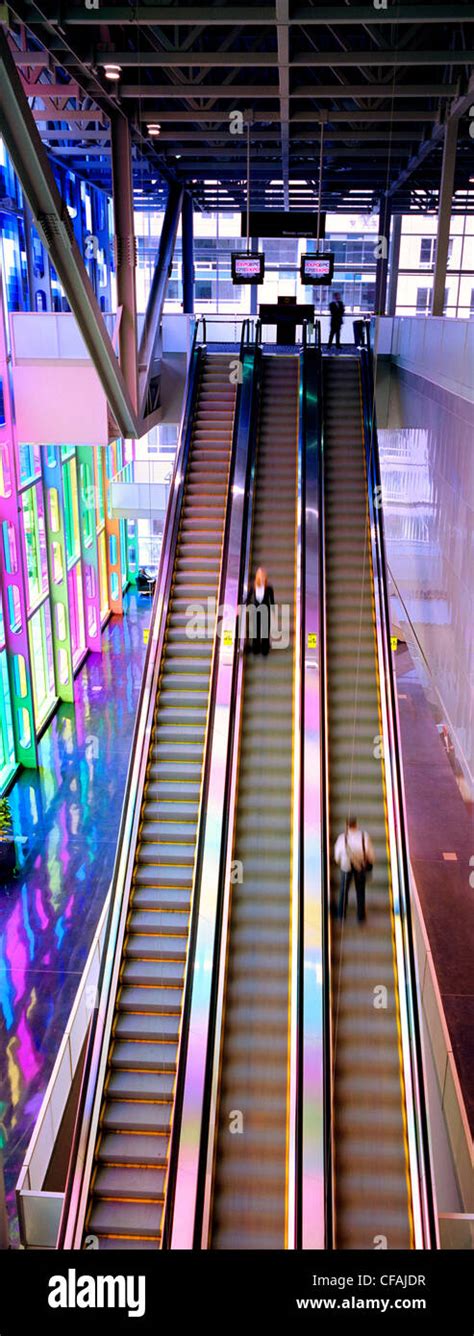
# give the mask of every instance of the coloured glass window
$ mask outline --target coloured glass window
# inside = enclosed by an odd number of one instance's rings
[[[6,652],[4,648],[0,652],[0,793],[11,777],[15,764],[15,752],[12,717],[10,687],[8,672]]]
[[[54,679],[54,672],[52,656],[51,630],[49,603],[48,600],[29,620],[29,636],[33,683],[34,706],[35,720],[36,727],[40,727],[55,700]]]
[[[80,538],[77,484],[77,468],[75,458],[65,463],[63,468],[64,488],[65,530],[67,558],[68,564],[78,557],[80,550]]]
[[[32,444],[19,444],[18,449],[18,454],[20,474],[20,484],[23,485],[40,476],[41,472],[41,464],[40,447]]]
[[[33,607],[46,591],[48,586],[47,558],[43,495],[40,483],[23,494],[22,501],[22,509],[25,547],[27,563],[28,604],[29,608]]]

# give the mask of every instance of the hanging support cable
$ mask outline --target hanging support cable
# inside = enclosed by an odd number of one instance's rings
[[[317,243],[316,250],[319,252],[321,215],[322,191],[323,158],[324,136],[324,121],[321,121],[320,148],[319,175],[318,207],[317,224]]]

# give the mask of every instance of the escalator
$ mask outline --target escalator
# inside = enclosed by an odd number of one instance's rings
[[[86,1234],[98,1236],[100,1247],[160,1247],[161,1239],[191,912],[216,625],[200,638],[189,638],[190,607],[202,605],[202,614],[194,610],[193,627],[204,630],[209,601],[219,599],[237,389],[229,381],[229,357],[217,355],[202,356],[200,376],[166,625],[131,888],[85,1226]]]
[[[289,609],[289,645],[272,649],[267,659],[248,651],[245,660],[233,858],[243,875],[232,885],[215,1147],[210,1246],[215,1249],[280,1249],[285,1247],[287,1227],[288,1102],[292,845],[292,792],[297,510],[298,427],[298,358],[281,356],[264,357],[259,423],[251,550],[251,572],[264,565],[279,607]]]
[[[361,368],[359,357],[323,358],[324,430],[324,547],[326,603],[327,721],[332,920],[330,957],[332,1048],[334,1211],[334,1244],[338,1249],[409,1248],[414,1246],[412,1199],[409,1166],[405,1091],[402,1055],[392,887],[389,849],[380,688],[378,669],[373,575],[370,540]],[[346,919],[342,925],[335,916],[340,876],[333,860],[333,848],[350,812],[371,835],[375,851],[374,869],[367,886],[365,923],[356,922],[355,893],[352,885]]]

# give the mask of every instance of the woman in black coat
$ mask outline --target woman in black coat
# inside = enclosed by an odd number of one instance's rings
[[[249,616],[249,638],[251,642],[253,653],[258,654],[268,655],[270,649],[271,609],[274,605],[274,594],[272,586],[268,583],[267,574],[264,568],[258,567],[252,589],[248,599],[248,605],[251,610]]]

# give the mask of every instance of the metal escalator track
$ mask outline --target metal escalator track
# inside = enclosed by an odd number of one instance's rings
[[[218,602],[237,390],[229,381],[229,357],[208,354],[203,360],[171,590],[131,894],[85,1230],[99,1237],[100,1247],[161,1247],[162,1231],[192,897],[215,634],[215,614],[207,628],[208,600]],[[189,638],[189,618],[193,614],[193,625],[205,630],[203,638]]]
[[[372,1249],[381,1236],[389,1249],[413,1247],[413,1233],[400,1027],[383,759],[380,746],[382,732],[376,646],[372,566],[369,545],[369,525],[360,366],[356,356],[323,359],[324,413],[324,491],[329,801],[332,907],[336,910],[340,877],[332,857],[335,843],[350,811],[357,816],[359,826],[369,831],[375,848],[375,866],[367,886],[365,924],[356,922],[354,887],[350,889],[347,916],[342,926],[334,917],[331,930],[331,989],[335,1246],[339,1249]],[[386,1006],[375,1005],[378,989],[386,988]]]
[[[212,1249],[285,1248],[288,1113],[290,924],[292,860],[292,792],[297,469],[298,445],[298,358],[274,356],[264,358],[252,535],[251,570],[264,565],[278,605],[286,605],[290,615],[290,642],[287,648],[273,648],[267,658],[248,652],[245,664],[236,815],[233,858],[242,864],[242,880],[233,884],[229,932],[210,1241]]]

